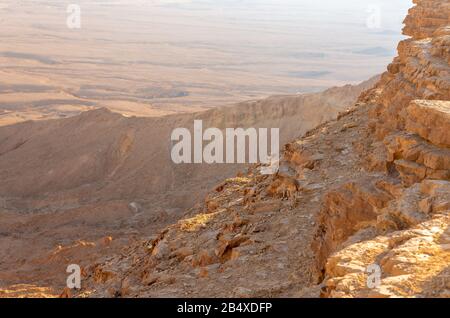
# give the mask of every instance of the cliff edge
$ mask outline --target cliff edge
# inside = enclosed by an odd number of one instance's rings
[[[404,33],[411,37],[399,44],[397,56],[374,89],[364,92],[354,107],[339,117],[308,132],[300,139],[285,145],[279,173],[273,176],[260,175],[256,167],[241,175],[224,181],[186,218],[168,227],[157,236],[142,240],[126,249],[120,254],[91,266],[86,275],[88,283],[81,296],[164,297],[170,296],[277,297],[450,297],[450,0],[416,0],[405,21]]]

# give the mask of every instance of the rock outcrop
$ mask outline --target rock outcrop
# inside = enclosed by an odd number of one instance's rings
[[[371,107],[369,127],[373,141],[371,147],[362,150],[364,154],[375,150],[377,155],[369,155],[366,165],[369,171],[384,172],[384,177],[371,179],[379,185],[377,190],[371,192],[372,198],[380,189],[388,195],[382,200],[367,199],[362,201],[367,205],[356,207],[341,199],[334,203],[339,209],[328,203],[321,213],[322,220],[315,246],[318,256],[318,268],[324,266],[324,280],[323,295],[331,297],[414,297],[421,296],[450,297],[450,278],[449,274],[450,254],[448,242],[449,231],[450,149],[449,141],[450,123],[450,70],[449,66],[450,50],[450,1],[414,1],[418,5],[412,9],[406,19],[404,33],[412,37],[399,44],[399,55],[390,66],[374,90],[361,98],[366,103],[375,104]],[[374,265],[379,271],[379,281],[370,283],[370,270]],[[349,218],[346,214],[349,210],[358,216]],[[361,189],[363,184],[355,186]],[[370,210],[372,215],[366,216]]]

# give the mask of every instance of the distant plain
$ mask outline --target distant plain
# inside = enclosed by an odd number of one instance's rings
[[[42,119],[64,117],[97,107],[105,107],[128,116],[154,116],[193,111],[276,95],[283,95],[319,91],[332,86],[357,83],[382,72],[395,54],[396,44],[401,37],[402,19],[411,3],[407,0],[344,1],[278,0],[207,0],[177,1],[113,0],[75,1],[81,7],[81,29],[71,29],[66,26],[67,6],[74,1],[22,1],[2,0],[0,4],[0,126],[31,119]]]

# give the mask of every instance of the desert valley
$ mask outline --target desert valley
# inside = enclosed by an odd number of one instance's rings
[[[0,49],[0,126],[30,119],[49,119],[76,115],[83,111],[104,107],[127,116],[154,117],[185,112],[193,112],[278,95],[317,92],[335,86],[360,83],[380,73],[395,55],[396,44],[402,37],[400,30],[403,17],[411,4],[409,0],[379,0],[380,7],[373,7],[356,0],[346,0],[337,6],[334,0],[310,1],[285,0],[231,1],[142,0],[120,1],[82,0],[76,1],[80,9],[80,27],[72,26],[70,1],[48,0],[27,0],[23,1],[1,0],[0,5],[1,44]]]

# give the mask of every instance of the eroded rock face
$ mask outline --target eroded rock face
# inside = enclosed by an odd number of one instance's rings
[[[332,246],[324,268],[324,282],[323,295],[329,297],[418,297],[423,296],[450,297],[450,278],[449,274],[450,252],[448,242],[450,209],[450,146],[449,142],[450,82],[449,52],[450,36],[449,27],[450,1],[413,1],[418,5],[411,10],[406,20],[405,34],[413,37],[399,44],[399,55],[389,67],[374,91],[364,96],[366,102],[374,103],[375,107],[371,110],[369,126],[374,134],[376,148],[379,154],[368,156],[368,169],[385,173],[382,178],[385,190],[392,196],[381,209],[368,200],[363,201],[369,206],[356,208],[351,211],[356,217],[347,220],[345,210],[353,206],[344,200],[339,200],[341,227],[329,227],[330,232],[318,236],[324,245]],[[375,215],[366,225],[357,230],[349,225],[372,210]],[[374,266],[379,269],[378,283],[374,284],[370,270]],[[346,230],[349,235],[346,241],[336,240],[335,235]],[[332,205],[327,203],[320,217],[325,218]],[[324,250],[313,245],[322,261]],[[352,186],[364,188],[364,182]],[[323,224],[334,222],[324,218]]]
[[[439,101],[413,101],[407,109],[405,131],[393,130],[384,138],[386,156],[382,157],[390,168],[386,174],[379,179],[369,178],[376,186],[376,190],[369,191],[371,195],[361,200],[361,189],[367,189],[367,179],[346,186],[358,189],[348,196],[343,189],[330,193],[334,200],[325,200],[325,206],[320,215],[320,226],[317,232],[318,236],[312,247],[316,250],[319,269],[325,261],[323,297],[411,297],[424,296],[449,297],[450,276],[447,275],[450,262],[449,238],[450,202],[450,151],[445,141],[450,126],[445,117],[450,108],[450,103]],[[378,284],[373,284],[369,270],[372,266],[378,266],[380,274]],[[384,200],[374,200],[378,192],[385,193]]]
[[[450,101],[438,101],[416,100],[410,103],[406,110],[405,120],[406,124],[405,128],[408,132],[416,134],[425,139],[433,144],[443,147],[450,147],[450,132],[448,128],[450,125]]]
[[[403,31],[404,34],[416,39],[420,39],[432,37],[435,32],[438,28],[447,26],[450,18],[450,5],[447,1],[421,0],[414,0],[412,3],[419,4],[411,9],[405,21],[405,27]]]
[[[405,23],[404,33],[412,37],[401,42],[398,47],[398,55],[388,67],[388,71],[383,76],[377,87],[375,100],[377,107],[372,110],[372,116],[376,126],[376,132],[379,138],[383,138],[392,129],[404,127],[404,119],[401,115],[410,102],[417,99],[428,100],[439,100],[448,101],[450,97],[450,72],[448,67],[450,55],[449,1],[416,0],[417,6],[411,9]]]
[[[405,190],[399,199],[391,201],[389,205],[380,211],[376,221],[372,224],[373,229],[372,236],[353,244],[349,244],[330,256],[326,265],[326,295],[332,297],[406,297],[431,295],[441,297],[450,297],[449,286],[450,281],[447,273],[450,262],[449,228],[450,214],[450,182],[444,181],[427,180]],[[367,272],[372,264],[380,267],[379,283],[371,285],[370,278]],[[441,281],[441,286],[431,286],[433,281]]]
[[[323,268],[329,255],[335,251],[348,239],[354,235],[362,228],[367,228],[377,217],[378,211],[385,206],[393,197],[378,185],[375,179],[362,179],[344,185],[337,189],[326,194],[324,201],[324,208],[320,213],[318,219],[318,226],[316,239],[312,243],[312,248],[316,251],[317,268]]]
[[[450,259],[450,252],[448,243],[450,233],[448,229],[449,214],[435,214],[431,219],[406,230],[393,232],[385,236],[377,236],[370,240],[366,240],[350,245],[331,256],[326,264],[326,271],[330,278],[326,280],[327,297],[410,297],[423,296],[450,297],[448,270]],[[381,277],[378,284],[371,285],[368,270],[373,263],[380,266]],[[441,285],[432,285],[433,281]]]

